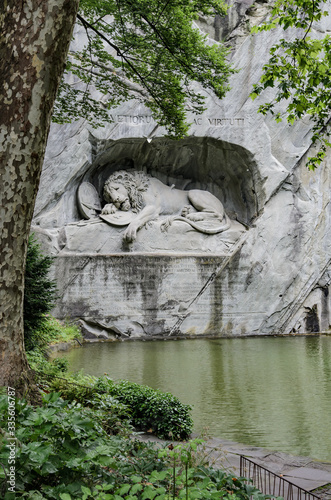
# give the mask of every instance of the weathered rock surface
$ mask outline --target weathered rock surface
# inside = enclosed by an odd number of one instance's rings
[[[164,130],[157,125],[146,108],[132,100],[113,111],[112,122],[95,131],[83,121],[64,126],[54,125],[51,130],[34,218],[33,229],[46,249],[56,256],[54,270],[61,296],[55,310],[56,316],[80,318],[88,336],[213,335],[249,335],[327,331],[330,327],[330,239],[330,174],[331,152],[321,167],[314,173],[307,171],[305,163],[311,147],[310,135],[311,123],[305,119],[291,127],[285,121],[278,124],[257,114],[259,99],[252,101],[249,95],[267,60],[269,48],[284,34],[276,31],[249,36],[247,26],[261,21],[268,11],[266,2],[253,4],[249,1],[235,2],[227,24],[201,19],[198,25],[216,40],[225,35],[232,47],[232,63],[240,70],[231,80],[231,90],[222,101],[207,94],[207,111],[200,117],[193,116],[189,138],[175,142],[164,137]],[[234,224],[227,232],[210,236],[194,231],[183,222],[176,221],[165,234],[160,231],[160,221],[154,220],[138,231],[136,241],[129,244],[122,242],[123,228],[114,228],[99,220],[82,221],[76,198],[77,189],[84,180],[94,185],[101,201],[104,182],[115,170],[132,169],[144,171],[170,186],[174,184],[179,189],[201,189],[209,191],[220,199]],[[322,36],[331,20],[325,17],[314,31],[315,36]]]

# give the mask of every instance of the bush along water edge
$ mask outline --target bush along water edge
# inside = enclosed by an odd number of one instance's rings
[[[50,362],[49,371],[51,376],[47,377],[38,371],[41,386],[48,391],[58,391],[66,399],[70,401],[77,401],[85,405],[91,405],[91,398],[107,398],[126,408],[132,425],[140,431],[150,432],[162,439],[179,440],[188,439],[192,432],[193,424],[190,405],[182,404],[179,399],[172,394],[153,389],[149,387],[126,381],[115,382],[107,376],[97,378],[81,372],[77,374],[61,373],[61,377],[55,376],[54,369]],[[66,367],[57,362],[61,369]]]
[[[9,465],[12,455],[12,437],[6,430],[12,406],[8,407],[8,397],[4,392],[0,397],[0,498],[11,500],[15,498],[36,500],[49,499],[72,500],[76,499],[91,500],[167,500],[192,499],[263,500],[267,498],[245,479],[211,467],[200,458],[197,460],[198,446],[202,441],[196,440],[181,444],[165,444],[160,448],[133,438],[128,439],[124,432],[114,433],[114,423],[104,425],[101,408],[87,407],[76,401],[67,401],[61,398],[59,393],[44,394],[42,406],[34,408],[22,400],[16,400],[15,405],[16,424],[15,431],[15,491],[9,489]]]

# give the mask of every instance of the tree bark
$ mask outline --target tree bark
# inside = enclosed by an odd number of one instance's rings
[[[78,9],[79,0],[0,0],[0,287],[0,385],[16,387],[20,394],[29,390],[29,371],[24,349],[23,314],[24,270],[28,238],[50,124],[53,105],[64,68],[72,32]]]

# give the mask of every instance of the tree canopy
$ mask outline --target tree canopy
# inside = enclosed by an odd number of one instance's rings
[[[331,106],[331,38],[329,34],[319,38],[312,38],[310,34],[317,22],[330,13],[322,8],[327,0],[277,0],[272,8],[270,20],[264,24],[253,29],[255,33],[281,26],[284,30],[295,29],[295,36],[290,39],[281,39],[270,51],[271,56],[268,62],[263,68],[264,72],[260,82],[254,86],[254,90],[251,95],[253,99],[262,94],[264,90],[270,87],[277,87],[277,93],[273,101],[262,104],[258,110],[263,114],[272,113],[277,121],[281,121],[283,117],[282,112],[277,109],[277,103],[286,100],[286,118],[289,123],[293,124],[295,120],[301,119],[308,115],[312,120],[313,126],[312,144],[319,144],[318,153],[308,159],[307,166],[313,170],[320,164],[325,156],[327,147],[331,145],[329,141],[330,130],[329,126]]]
[[[166,127],[170,135],[182,137],[188,132],[187,112],[200,113],[204,110],[204,97],[194,86],[194,82],[198,82],[203,87],[214,92],[221,99],[228,89],[228,78],[235,71],[226,60],[227,50],[223,44],[209,44],[207,38],[193,23],[200,15],[226,15],[226,6],[222,0],[81,0],[78,23],[86,29],[86,43],[84,47],[69,54],[66,72],[75,75],[75,81],[71,78],[63,79],[52,119],[61,123],[70,121],[74,118],[86,117],[96,126],[110,120],[109,109],[129,99],[137,99],[149,107],[158,123]],[[93,99],[88,90],[92,87],[97,90],[101,98]]]

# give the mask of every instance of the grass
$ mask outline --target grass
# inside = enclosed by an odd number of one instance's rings
[[[69,343],[75,339],[82,340],[82,336],[79,327],[74,323],[62,322],[49,315],[45,315],[45,319],[40,328],[33,333],[32,341],[33,348],[26,351],[27,359],[32,370],[41,371],[54,374],[58,371],[66,371],[68,366],[68,361],[63,358],[57,358],[52,362],[48,361],[48,347],[54,345],[64,342]]]
[[[77,324],[68,322],[69,321],[62,322],[56,319],[50,315],[45,315],[45,320],[39,331],[35,332],[36,340],[41,338],[43,344],[53,345],[62,342],[69,342],[75,339],[82,340],[82,336],[79,328]]]
[[[51,339],[50,342],[51,345],[56,344],[60,342],[69,342],[75,339],[82,340],[82,336],[79,328],[77,324],[66,322],[61,322],[50,315],[47,319]]]

